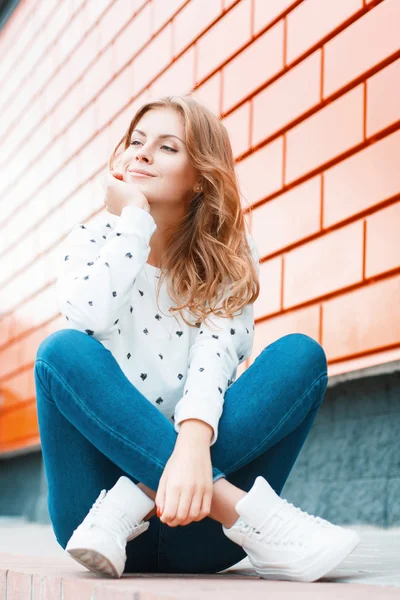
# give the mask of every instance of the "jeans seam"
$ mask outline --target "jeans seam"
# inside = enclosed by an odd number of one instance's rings
[[[63,385],[67,388],[70,394],[74,397],[77,402],[88,415],[104,430],[108,431],[112,437],[120,440],[128,446],[128,447],[136,449],[140,454],[150,460],[155,462],[156,465],[163,469],[166,467],[154,460],[154,458],[147,454],[142,451],[141,447],[131,443],[123,437],[115,434],[112,430],[99,421],[96,416],[91,413],[79,399],[69,386],[58,374],[51,365],[42,359],[37,359],[36,363],[42,362],[52,371],[54,375],[59,381]],[[54,403],[60,411],[55,402]]]
[[[245,457],[235,463],[235,465],[230,469],[224,469],[224,473],[227,475],[236,471],[250,462],[251,462],[253,456],[262,445],[270,439],[279,427],[281,427],[296,408],[298,404],[322,378],[327,378],[327,374],[325,373],[319,376],[309,387],[297,401],[292,407],[291,409],[285,416],[276,426],[271,432],[268,437],[261,442],[252,452]]]

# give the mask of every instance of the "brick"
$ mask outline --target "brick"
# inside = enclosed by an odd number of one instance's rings
[[[100,168],[104,167],[108,158],[107,154],[108,146],[108,134],[107,130],[103,130],[102,132],[96,135],[80,153],[80,167],[79,171],[80,177],[80,183],[92,177]]]
[[[57,40],[60,35],[64,35],[64,31],[70,19],[70,12],[68,3],[58,2],[56,10],[52,12],[50,19],[46,22],[41,30],[40,34],[46,41],[46,46],[48,47],[53,44],[53,42]]]
[[[115,0],[96,0],[96,2],[90,1],[86,2],[83,9],[84,13],[84,17],[88,27],[92,27],[96,23],[102,18],[104,13]]]
[[[399,59],[372,77],[367,82],[367,109],[366,117],[367,138],[381,130],[400,120],[400,59]]]
[[[29,10],[25,6],[23,10],[24,16],[24,21],[21,25],[16,17],[16,10],[13,11],[12,18],[7,20],[1,32],[1,50],[2,62],[0,70],[0,78],[3,82],[5,76],[9,76],[10,72],[21,59],[36,33],[35,29],[31,30],[30,24],[35,21],[34,16],[37,9],[30,4]],[[8,44],[6,44],[6,35],[9,33]],[[19,2],[18,7],[21,7]],[[28,17],[28,12],[31,12]]]
[[[109,8],[99,22],[98,27],[100,35],[100,49],[103,50],[114,38],[118,39],[118,34],[123,28],[132,18],[134,14],[131,0],[119,0],[111,3]]]
[[[363,250],[363,222],[357,222],[338,230],[334,231],[293,250],[285,255],[284,294],[284,307],[287,308],[319,297],[358,282],[362,280]]]
[[[62,202],[63,198],[69,195],[79,183],[78,164],[78,157],[73,155],[68,161],[62,160],[59,168],[55,174],[48,183],[43,191],[39,192],[44,196],[41,197],[45,198],[44,191],[48,194],[48,197],[52,198],[52,206],[58,206]],[[35,205],[37,201],[35,198]]]
[[[2,96],[7,99],[1,108],[4,115],[2,119],[3,127],[8,128],[11,122],[14,122],[28,102],[32,99],[33,95],[30,89],[29,85],[32,75],[24,75],[17,69],[12,75],[12,84],[10,78],[10,85],[7,91],[2,89]],[[21,93],[23,89],[24,93]]]
[[[255,0],[254,5],[254,34],[256,34],[288,10],[292,6],[296,4],[297,0]]]
[[[172,46],[171,25],[168,25],[165,29],[152,40],[137,57],[133,64],[134,76],[135,94],[139,93],[143,88],[171,62],[172,58]]]
[[[95,101],[96,109],[96,128],[99,129],[103,127],[121,108],[134,93],[134,81],[131,64],[115,77],[107,87],[100,94]]]
[[[253,112],[252,145],[256,145],[261,141],[284,127],[314,106],[318,104],[320,99],[321,71],[321,51],[319,50],[313,54],[287,73],[271,84],[253,99]]]
[[[46,241],[46,249],[58,240],[61,235],[64,213],[64,208],[62,208],[54,211],[47,217],[46,222],[46,226],[43,230],[43,237]],[[65,197],[76,185],[76,181],[72,180],[72,183],[69,183],[68,189],[61,195]],[[35,268],[36,267],[31,267],[30,271],[31,270]],[[64,177],[64,181],[68,178]],[[34,279],[39,279],[40,275],[38,277]]]
[[[38,573],[34,573],[32,581],[33,593],[32,600],[60,600],[62,597],[61,586],[62,588],[62,577],[52,577],[47,575],[43,577],[43,574]]]
[[[44,113],[47,114],[54,110],[56,104],[59,103],[71,86],[71,81],[67,77],[66,70],[62,69],[54,74],[47,85],[44,87],[41,99]]]
[[[365,276],[370,277],[400,267],[400,202],[381,210],[365,219],[367,223],[366,244],[366,263]],[[400,294],[397,299],[400,301]]]
[[[113,43],[113,52],[114,56],[113,63],[113,68],[118,71],[131,60],[136,53],[140,50],[149,39],[151,35],[151,6],[149,3],[127,26],[118,36]]]
[[[74,224],[83,222],[87,216],[87,199],[89,191],[87,185],[86,185],[76,191],[73,196],[68,201],[65,207],[65,219],[69,226],[67,231],[70,231]]]
[[[271,260],[263,262],[260,266],[260,294],[254,304],[254,315],[256,319],[266,316],[266,315],[279,312],[281,308],[281,291],[282,269],[282,257],[278,257]]]
[[[16,407],[24,402],[29,401],[32,391],[29,387],[29,375],[27,371],[21,371],[15,375],[10,374],[16,369],[20,369],[24,366],[20,358],[19,360],[19,364],[10,364],[10,367],[8,371],[4,371],[2,366],[2,373],[7,379],[7,385],[4,405],[8,407]],[[22,419],[26,415],[26,411],[21,406],[18,410],[21,420],[21,433],[25,433],[25,425]],[[11,347],[17,346],[20,355],[21,343],[14,341]],[[8,439],[15,437],[15,430],[14,430]],[[7,439],[9,432],[2,438],[2,442]],[[13,424],[16,421],[12,420]]]
[[[47,39],[45,35],[42,35],[43,32],[37,33],[31,43],[25,47],[21,59],[16,64],[12,72],[24,81],[31,77],[33,70],[38,62],[52,43],[51,40]],[[6,82],[11,84],[12,76],[11,77],[7,77]]]
[[[321,176],[317,176],[267,202],[253,211],[252,234],[261,256],[269,255],[313,234],[320,230],[321,197]]]
[[[269,79],[283,69],[283,23],[279,23],[255,41],[229,63],[226,66],[223,70],[223,111],[225,112],[235,105],[243,98],[252,93],[257,88],[262,85]],[[264,59],[268,56],[268,60]]]
[[[361,142],[363,138],[363,89],[361,85],[319,111],[295,127],[287,133],[287,158],[286,183],[288,183],[320,166]]]
[[[198,60],[198,68],[196,77],[197,81],[201,80],[228,58],[251,38],[251,4],[250,0],[242,0],[232,10],[228,12],[224,18],[219,21],[205,34],[200,39],[197,44]]]
[[[150,88],[151,96],[156,97],[166,95],[183,95],[191,91],[194,86],[195,62],[194,47],[192,46],[171,65],[163,75],[154,81]]]
[[[14,315],[9,314],[2,317],[2,326],[0,329],[0,342],[2,346],[10,340],[12,336],[15,325],[15,319]],[[1,584],[0,586],[0,592],[1,590]]]
[[[149,0],[132,0],[133,8],[133,9],[135,12],[140,10],[139,9]]]
[[[368,147],[328,170],[324,174],[324,227],[329,227],[334,224],[369,208],[399,193],[400,189],[400,171],[398,167],[398,157],[400,153],[400,130]]]
[[[65,135],[68,141],[68,149],[71,154],[79,151],[80,148],[90,139],[97,129],[96,124],[96,106],[93,102],[74,122],[65,133]]]
[[[400,338],[400,320],[393,317],[398,311],[400,292],[400,276],[395,276],[363,287],[330,300],[323,304],[323,344],[324,348],[331,359],[350,356],[357,353],[368,352],[392,345],[397,345]]]
[[[318,304],[302,309],[291,311],[286,314],[280,315],[257,324],[255,331],[253,350],[249,359],[251,364],[264,349],[267,346],[283,336],[294,332],[303,333],[319,341],[319,334],[320,312]]]
[[[58,104],[53,113],[51,113],[49,117],[52,122],[52,130],[54,137],[55,137],[68,126],[68,125],[79,113],[82,107],[81,94],[81,88],[79,85],[75,85],[70,89],[62,100],[60,104]]]
[[[234,157],[236,157],[248,150],[250,145],[250,103],[248,102],[223,119],[223,123],[227,130],[230,138]]]
[[[60,65],[68,57],[72,50],[72,49],[76,47],[83,37],[85,32],[84,29],[84,24],[82,20],[78,14],[77,16],[70,21],[66,30],[58,39],[56,43],[56,51],[58,55],[58,60]]]
[[[71,84],[79,79],[90,63],[95,60],[100,51],[100,33],[98,28],[94,28],[91,32],[86,35],[78,49],[70,56],[68,61],[63,68],[64,76],[69,82]]]
[[[17,370],[21,366],[20,353],[20,347],[17,343],[13,343],[6,348],[7,349],[2,349],[1,353],[2,355],[0,363],[0,374],[2,378],[7,375],[13,371]],[[13,405],[15,401],[15,397],[12,393],[6,397],[10,399],[8,400],[4,399],[4,403],[6,404],[12,403]],[[10,283],[3,289],[7,290],[7,288],[12,291],[12,286]],[[15,298],[13,302],[12,300],[9,305],[10,309],[15,303]]]
[[[212,0],[191,0],[174,18],[172,23],[173,31],[173,53],[175,57],[178,54],[210,25],[221,13],[221,7],[218,1]]]
[[[191,95],[199,102],[204,104],[218,116],[220,116],[221,110],[220,111],[221,80],[221,71],[218,72],[195,90]]]
[[[165,0],[152,0],[152,34],[153,34],[170,20],[177,11],[182,7],[186,0],[169,0],[166,3]]]
[[[7,598],[31,598],[31,576],[29,573],[25,573],[16,571],[10,569],[8,573],[7,584]],[[6,415],[2,417],[2,428],[8,420]]]
[[[6,594],[7,578],[8,572],[7,574],[7,569],[3,568],[0,568],[0,597],[6,599]]]
[[[47,85],[54,73],[57,67],[57,64],[55,60],[55,52],[52,50],[45,55],[40,61],[34,71],[31,78],[30,83],[32,94],[38,96],[43,88]]]
[[[226,10],[230,8],[236,0],[222,0],[222,4],[223,10]]]
[[[104,52],[102,52],[95,62],[91,66],[89,70],[85,74],[79,84],[82,88],[82,100],[84,106],[97,96],[100,91],[111,79],[114,73],[113,64],[113,55],[112,48],[108,47]]]
[[[283,155],[283,140],[280,138],[256,151],[237,164],[236,170],[241,192],[245,199],[245,204],[250,205],[280,189],[282,185]]]
[[[97,581],[84,578],[86,574],[82,572],[80,577],[63,577],[62,596],[62,600],[76,600],[78,597],[82,600],[90,600],[97,596],[97,591],[100,587]],[[108,588],[108,592],[110,595],[110,589]],[[117,592],[115,595],[118,598]],[[78,569],[80,568],[78,564]]]
[[[287,61],[289,64],[316,44],[325,37],[330,34],[355,13],[363,7],[363,0],[336,0],[333,2],[322,2],[319,0],[305,0],[296,7],[287,17]]]
[[[324,97],[328,96],[337,90],[363,74],[393,53],[399,50],[398,24],[400,20],[400,2],[396,0],[386,0],[375,7],[329,42],[325,47]],[[377,32],[382,32],[378,36]]]
[[[17,124],[10,139],[12,139],[12,145],[8,146],[9,153],[8,156],[13,155],[13,159],[17,150],[23,144],[29,143],[32,137],[37,135],[43,125],[41,122],[44,117],[40,100],[39,98],[31,104],[18,120]],[[39,152],[40,148],[36,151]]]

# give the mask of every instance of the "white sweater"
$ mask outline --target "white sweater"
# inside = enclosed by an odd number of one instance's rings
[[[175,431],[179,432],[181,422],[191,418],[200,419],[214,428],[210,446],[216,442],[218,434],[218,423],[223,410],[224,394],[235,379],[237,368],[252,352],[254,333],[253,303],[244,307],[242,315],[227,319],[212,315],[208,317],[208,325],[189,327],[175,312],[176,318],[167,311],[173,304],[167,292],[166,280],[160,291],[159,309],[156,305],[156,289],[160,270],[146,262],[150,252],[150,240],[157,227],[153,217],[147,212],[135,206],[126,206],[119,217],[106,212],[103,225],[100,219],[96,226],[75,225],[67,237],[61,253],[56,285],[57,302],[60,311],[68,321],[67,327],[85,332],[100,341],[112,354],[127,378],[174,426]],[[259,254],[249,233],[247,237],[259,273]],[[186,309],[184,315],[192,324],[196,320]]]

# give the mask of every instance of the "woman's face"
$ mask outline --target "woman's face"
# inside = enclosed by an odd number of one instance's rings
[[[168,107],[157,107],[146,112],[136,126],[131,135],[130,145],[120,157],[120,170],[124,177],[124,181],[136,183],[150,203],[168,203],[181,204],[191,200],[196,193],[196,184],[200,179],[190,161],[188,152],[186,148],[184,127],[181,117],[175,109]],[[133,169],[141,169],[152,176],[140,176],[130,171]]]

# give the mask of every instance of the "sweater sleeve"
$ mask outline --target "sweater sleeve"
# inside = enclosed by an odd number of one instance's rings
[[[78,329],[100,340],[109,336],[123,310],[130,301],[132,287],[137,275],[147,260],[150,249],[149,242],[157,226],[152,216],[141,208],[130,205],[123,208],[120,217],[114,216],[114,229],[108,222],[105,227],[96,229],[80,224],[74,226],[65,241],[56,282],[56,296],[58,308],[68,321],[71,328]]]
[[[201,420],[209,424],[213,429],[210,447],[217,441],[218,433],[218,423],[223,411],[224,395],[227,389],[235,380],[237,368],[252,352],[254,337],[254,315],[253,304],[248,304],[243,309],[242,314],[235,315],[231,318],[223,318],[213,315],[209,318],[218,328],[211,327],[202,323],[195,341],[190,348],[188,366],[188,373],[185,383],[183,396],[175,406],[174,417],[174,429],[178,434],[182,421],[193,418]],[[259,256],[258,251],[251,236],[247,233],[247,237],[251,250],[259,274]]]

